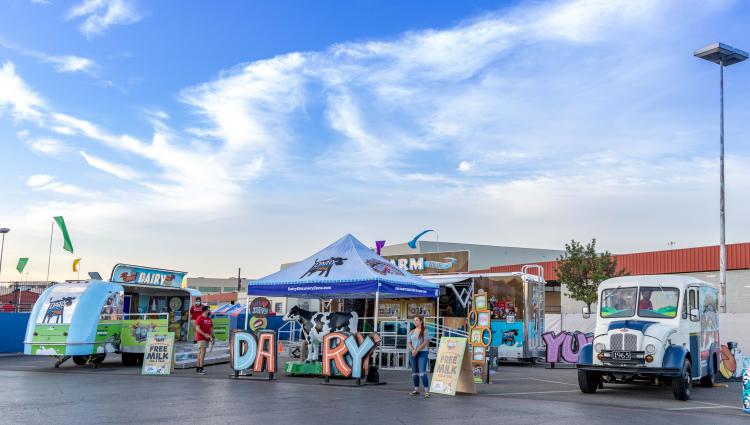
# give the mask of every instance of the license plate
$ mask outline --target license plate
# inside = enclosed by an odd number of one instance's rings
[[[631,352],[627,351],[613,351],[612,354],[612,359],[617,360],[631,360]]]

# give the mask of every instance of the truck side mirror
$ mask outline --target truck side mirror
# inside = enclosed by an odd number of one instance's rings
[[[588,306],[584,306],[583,308],[582,306],[582,314],[584,319],[588,319],[590,316],[590,310]]]
[[[694,308],[690,310],[690,319],[693,321],[698,321],[699,319],[700,314],[698,309]]]

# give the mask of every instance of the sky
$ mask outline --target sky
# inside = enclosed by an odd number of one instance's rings
[[[597,239],[599,249],[625,253],[718,244],[719,232],[719,66],[692,57],[697,48],[719,41],[750,51],[750,4],[740,1],[411,1],[323,1],[226,2],[105,0],[9,0],[0,15],[0,225],[8,228],[1,280],[21,279],[14,267],[19,257],[29,257],[28,280],[45,280],[52,216],[65,216],[75,253],[63,252],[60,232],[54,230],[50,278],[73,279],[72,259],[82,257],[82,272],[97,271],[106,277],[117,262],[189,271],[189,276],[230,277],[241,267],[243,277],[258,277],[277,271],[280,264],[304,258],[349,232],[370,246],[377,240],[403,244],[424,228],[437,229],[441,241],[562,249],[567,241]],[[727,242],[750,242],[750,62],[725,69]]]

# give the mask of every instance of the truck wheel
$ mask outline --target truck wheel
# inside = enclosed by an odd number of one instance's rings
[[[590,394],[591,393],[595,393],[599,386],[601,382],[601,376],[599,373],[583,370],[578,370],[578,381],[580,390],[584,393]]]
[[[712,361],[713,369],[713,373],[710,374],[701,378],[700,381],[701,386],[706,387],[713,387],[715,384],[716,377],[717,371],[718,371],[716,365],[717,367],[715,356]]]
[[[72,357],[75,364],[81,366],[86,364],[89,356],[81,356],[77,355]]]
[[[686,359],[684,362],[683,369],[681,377],[672,378],[672,388],[675,399],[683,401],[689,400],[691,396],[692,385],[691,368],[691,361]]]

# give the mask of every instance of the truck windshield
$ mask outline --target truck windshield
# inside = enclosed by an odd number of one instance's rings
[[[676,317],[679,298],[679,290],[675,288],[651,287],[640,287],[640,296],[638,306],[638,314],[641,317],[656,318],[672,318]]]
[[[620,288],[606,289],[602,292],[601,311],[600,313],[602,318],[614,318],[631,317],[635,315],[636,308],[637,288],[632,287]]]

